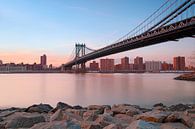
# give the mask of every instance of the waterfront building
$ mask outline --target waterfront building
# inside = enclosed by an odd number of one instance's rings
[[[164,61],[161,65],[162,67],[162,69],[160,70],[167,71],[173,70],[173,64],[168,63]]]
[[[43,67],[45,70],[47,67],[47,57],[44,53],[44,55],[40,57],[40,63]]]
[[[100,71],[103,72],[114,72],[114,59],[100,59]]]
[[[127,57],[125,57],[121,59],[121,69],[124,71],[128,71],[129,69],[129,58]]]
[[[136,57],[134,60],[134,70],[143,71],[144,70],[143,57]]]
[[[147,72],[160,72],[161,68],[161,62],[159,61],[146,61],[145,64],[145,68]]]
[[[98,63],[95,61],[94,61],[90,63],[90,69],[89,67],[90,71],[99,71],[99,63]]]
[[[0,72],[24,72],[28,69],[27,68],[24,64],[18,64],[10,63],[8,64],[4,64],[0,65]]]
[[[174,57],[173,60],[173,66],[174,70],[185,70],[185,57],[183,57],[177,56],[179,57]]]

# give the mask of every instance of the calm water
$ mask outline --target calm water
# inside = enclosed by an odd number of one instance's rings
[[[9,107],[13,106],[24,107],[37,103],[48,103],[54,106],[60,101],[68,103],[72,105],[83,105],[83,106],[91,104],[111,104],[128,103],[149,107],[156,103],[161,102],[169,105],[179,103],[195,103],[195,82],[181,81],[173,80],[174,77],[178,76],[178,74],[96,74],[90,73],[92,74],[0,74],[0,107]]]

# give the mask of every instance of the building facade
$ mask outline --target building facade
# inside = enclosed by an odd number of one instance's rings
[[[44,53],[44,55],[40,57],[40,62],[41,66],[45,69],[47,68],[47,57]]]
[[[134,60],[134,69],[133,67],[134,70],[143,71],[144,69],[143,57],[136,57]]]
[[[100,59],[100,72],[114,72],[114,59]]]
[[[121,59],[121,69],[125,71],[129,71],[129,58],[127,57],[125,57]]]
[[[161,62],[159,61],[146,61],[145,63],[145,67],[147,72],[160,72],[162,67],[161,66]]]
[[[185,57],[183,57],[177,56],[179,57],[174,57],[173,60],[173,66],[174,70],[185,70]]]
[[[96,62],[96,61],[92,61],[94,62],[91,62],[89,66],[91,67],[89,68],[91,72],[92,71],[99,71],[99,63]]]

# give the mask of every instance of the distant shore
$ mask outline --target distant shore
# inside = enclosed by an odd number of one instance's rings
[[[173,79],[177,80],[181,80],[190,81],[195,81],[195,72],[193,73],[183,74]]]
[[[161,103],[156,104],[150,109],[141,107],[136,105],[126,104],[120,104],[111,106],[109,105],[90,105],[86,107],[78,106],[72,106],[65,103],[59,102],[55,108],[47,104],[32,105],[32,106],[25,108],[16,108],[0,109],[0,129],[14,128],[37,129],[83,129],[136,129],[140,128],[163,129],[195,129],[195,104],[180,104],[169,106],[167,106]]]

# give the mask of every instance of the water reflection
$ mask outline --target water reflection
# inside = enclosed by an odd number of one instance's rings
[[[147,107],[152,105],[155,103],[162,102],[169,105],[179,103],[195,103],[195,82],[179,81],[172,79],[178,74],[94,74],[89,74],[7,74],[9,75],[3,74],[0,75],[0,107],[7,107],[14,106],[25,107],[31,105],[35,103],[48,103],[54,106],[60,101],[68,103],[74,105],[105,104],[128,103],[135,104]]]

